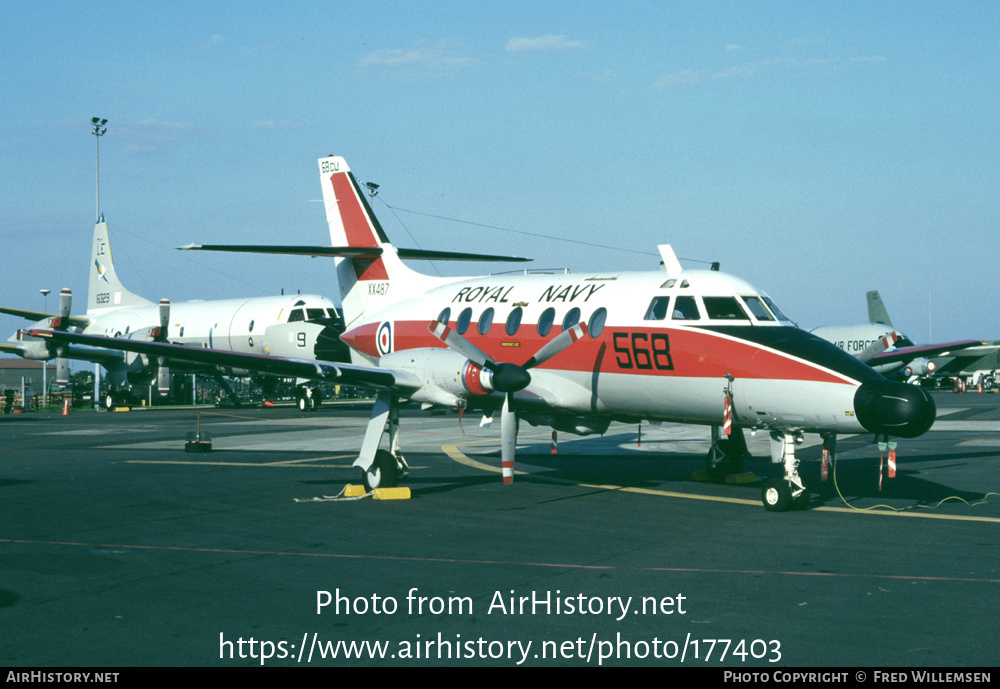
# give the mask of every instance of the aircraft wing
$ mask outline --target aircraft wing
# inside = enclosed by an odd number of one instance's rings
[[[867,363],[874,366],[896,363],[906,363],[920,357],[949,356],[951,353],[982,346],[987,343],[980,340],[966,340],[940,344],[920,346],[901,347],[883,352],[870,359]]]
[[[0,314],[5,314],[23,318],[33,321],[41,321],[45,319],[58,318],[59,314],[50,313],[19,309],[4,307],[0,307]],[[84,327],[90,323],[90,318],[79,316],[71,316],[63,321],[71,327]]]
[[[31,336],[51,339],[57,341],[109,350],[131,351],[151,356],[237,369],[243,369],[289,377],[317,380],[334,381],[344,384],[409,391],[421,388],[420,382],[411,375],[401,372],[350,364],[323,362],[195,347],[166,343],[133,340],[60,331],[35,329],[26,332]]]

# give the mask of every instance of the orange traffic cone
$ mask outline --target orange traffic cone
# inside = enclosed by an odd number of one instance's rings
[[[70,400],[66,399],[63,406],[62,416],[68,416],[69,414],[69,401]]]

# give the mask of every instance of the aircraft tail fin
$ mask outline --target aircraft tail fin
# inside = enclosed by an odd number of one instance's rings
[[[416,272],[404,264],[379,223],[343,157],[329,156],[318,160],[324,200],[332,247],[373,248],[381,249],[380,255],[364,257],[336,257],[336,267],[346,327],[350,328],[351,324],[367,311],[376,310],[417,295],[441,283],[442,279]]]
[[[117,276],[112,259],[108,227],[103,218],[95,225],[90,270],[87,311],[89,313],[106,309],[127,306],[137,306],[149,305],[153,303],[130,292],[122,285]]]
[[[869,323],[875,323],[882,324],[893,327],[893,325],[878,291],[870,291],[866,293],[868,309]]]

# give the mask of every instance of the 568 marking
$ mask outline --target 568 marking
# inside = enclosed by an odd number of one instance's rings
[[[618,365],[620,369],[659,370],[674,370],[670,349],[669,337],[667,333],[619,332],[612,332],[612,339]]]

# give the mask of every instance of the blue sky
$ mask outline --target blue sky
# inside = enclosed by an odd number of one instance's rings
[[[655,269],[657,243],[671,243],[680,257],[715,262],[766,290],[802,327],[865,321],[864,292],[879,289],[896,325],[916,341],[1000,337],[1000,314],[992,307],[1000,276],[1000,132],[1000,6],[989,2],[643,2],[93,3],[0,1],[3,136],[0,217],[6,306],[41,309],[40,289],[71,287],[82,305],[95,211],[95,141],[88,122],[93,115],[110,120],[101,144],[101,207],[111,228],[116,268],[125,285],[152,300],[240,297],[299,290],[337,298],[331,263],[320,259],[194,254],[173,249],[188,242],[328,244],[315,159],[328,154],[344,155],[360,180],[381,184],[374,208],[397,246],[514,253],[535,257],[534,267]],[[420,268],[444,274],[476,274],[483,267],[440,263]],[[3,339],[25,322],[0,316]]]

